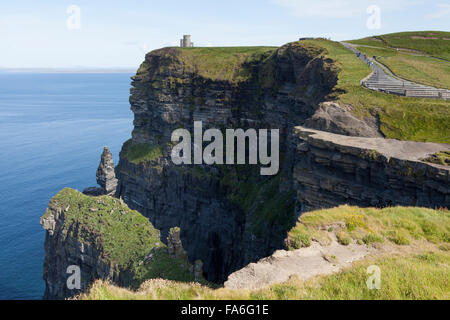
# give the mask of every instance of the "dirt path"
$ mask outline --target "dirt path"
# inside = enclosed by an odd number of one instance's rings
[[[280,250],[275,252],[272,256],[262,259],[256,263],[252,263],[242,269],[235,272],[230,275],[224,286],[231,289],[259,289],[272,284],[286,282],[292,275],[298,275],[302,280],[306,280],[315,276],[331,274],[339,271],[343,268],[349,266],[354,262],[377,252],[377,249],[364,245],[351,244],[347,246],[343,246],[333,239],[331,245],[327,246],[323,246],[315,242],[309,247],[291,251]]]

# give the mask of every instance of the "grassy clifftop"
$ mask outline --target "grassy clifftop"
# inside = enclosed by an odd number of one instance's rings
[[[280,62],[276,59],[287,48],[295,48],[296,55],[303,56],[305,61],[316,61],[321,56],[330,69],[339,69],[338,82],[326,100],[333,100],[348,107],[352,113],[359,117],[374,117],[379,119],[381,132],[388,138],[428,142],[450,143],[450,102],[441,100],[404,97],[369,90],[361,87],[360,81],[372,71],[352,53],[339,43],[323,39],[317,39],[296,42],[280,48],[270,47],[234,47],[212,48],[166,48],[150,52],[134,79],[148,81],[153,88],[160,88],[162,81],[173,83],[174,88],[184,87],[187,75],[197,75],[202,81],[225,82],[232,85],[238,85],[251,79],[257,73],[261,92],[278,89],[280,80],[276,78]],[[435,39],[434,32],[430,39],[422,39],[422,32],[405,35],[401,34],[382,36],[353,41],[353,43],[364,45],[359,48],[368,53],[377,55],[396,72],[412,80],[442,87],[450,87],[449,71],[449,62],[430,57],[428,53],[420,54],[395,50],[388,44],[399,45],[400,39],[408,39],[405,43],[432,43],[430,44],[413,46],[429,52],[446,54],[450,36],[445,33],[437,33],[440,38]],[[434,45],[436,41],[441,44]]]
[[[296,226],[288,234],[288,244],[291,250],[309,246],[313,240],[325,243],[329,242],[330,231],[335,233],[339,242],[345,246],[353,242],[361,244],[392,242],[399,245],[408,245],[416,240],[424,240],[435,244],[450,243],[450,210],[435,210],[423,208],[415,208],[395,207],[380,209],[343,206],[338,208],[321,210],[305,213],[299,220]]]
[[[249,76],[248,70],[244,66],[244,64],[263,59],[273,53],[278,48],[274,47],[207,47],[205,48],[179,48],[181,53],[180,57],[184,65],[191,66],[199,76],[216,81],[222,81],[239,82],[247,80]]]
[[[364,38],[363,39],[348,41],[351,43],[385,48],[406,49],[426,54],[448,60],[450,60],[450,32],[436,31],[421,31],[417,32],[405,32],[395,33]]]
[[[108,265],[116,266],[118,270],[125,271],[133,276],[133,284],[137,286],[147,279],[160,278],[182,281],[194,281],[194,276],[190,269],[191,266],[186,256],[182,257],[175,257],[169,256],[167,247],[160,239],[160,232],[152,226],[149,220],[138,212],[130,209],[120,200],[109,196],[89,197],[73,189],[65,188],[52,198],[49,204],[49,208],[41,219],[44,221],[55,213],[55,208],[63,208],[64,213],[62,225],[58,227],[69,236],[81,243],[93,248],[100,253],[100,258]]]
[[[96,197],[89,197],[73,189],[65,188],[52,198],[48,207],[59,207],[68,208],[64,215],[64,223],[63,228],[69,231],[69,235],[77,237],[80,242],[91,243],[94,236],[97,245],[102,247],[105,258],[108,258],[111,262],[120,266],[134,262],[140,259],[153,248],[162,246],[159,236],[159,230],[155,229],[146,218],[136,211],[131,210],[117,199],[108,196]],[[85,232],[78,232],[81,228]],[[73,226],[78,226],[78,228],[73,228]],[[49,214],[50,210],[45,213]]]
[[[449,299],[450,285],[448,278],[450,258],[449,250],[450,216],[448,210],[434,210],[419,208],[395,208],[379,209],[342,206],[338,208],[311,212],[301,217],[297,226],[291,230],[289,240],[298,239],[302,242],[308,237],[310,241],[319,241],[326,242],[326,238],[320,233],[333,232],[330,228],[341,228],[346,232],[351,241],[362,240],[361,245],[372,246],[387,246],[391,251],[385,250],[381,256],[374,255],[355,263],[350,267],[332,275],[315,277],[306,281],[295,277],[284,283],[272,285],[258,290],[234,290],[223,288],[215,289],[195,283],[183,283],[158,279],[145,282],[137,292],[117,287],[108,283],[100,281],[94,284],[89,292],[79,298],[84,299],[134,299],[139,300],[156,299],[339,299]],[[369,290],[366,285],[367,267],[376,264],[381,270],[381,290]]]
[[[325,56],[333,60],[340,67],[339,80],[332,93],[328,98],[350,107],[352,113],[358,116],[374,116],[380,119],[380,130],[388,138],[428,142],[450,143],[450,105],[448,101],[433,99],[422,99],[398,96],[369,90],[362,87],[359,82],[372,72],[366,64],[362,62],[349,50],[339,43],[326,40],[309,40],[303,42],[310,46],[314,45],[326,48]]]
[[[176,48],[170,47],[156,50],[147,54],[146,59],[141,65],[135,78],[136,79],[144,78],[149,76],[151,80],[159,80],[158,77],[168,71],[175,75],[176,71],[186,74],[194,74],[206,80],[219,81],[226,81],[233,84],[248,80],[250,75],[247,66],[253,63],[261,60],[271,55],[278,48],[274,47],[216,47],[194,48]],[[182,79],[173,79],[174,81],[178,82]]]
[[[432,31],[428,32],[409,32],[384,35],[355,40],[349,42],[358,46],[358,50],[362,51],[369,56],[376,56],[377,60],[386,66],[397,75],[408,80],[440,88],[450,88],[450,32],[443,32]]]

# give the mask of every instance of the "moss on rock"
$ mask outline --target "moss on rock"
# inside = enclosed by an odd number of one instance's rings
[[[96,268],[101,265],[108,266],[105,270],[96,275],[98,279],[110,278],[109,270],[115,270],[114,279],[122,285],[137,287],[144,281],[153,278],[161,278],[179,281],[194,281],[193,268],[186,256],[180,257],[171,257],[168,252],[167,247],[160,239],[160,231],[153,227],[149,220],[138,212],[130,209],[120,200],[109,196],[89,197],[73,189],[65,188],[50,200],[49,207],[40,221],[51,237],[48,237],[50,252],[61,253],[60,257],[69,261],[80,261],[82,270]],[[52,275],[52,277],[65,277],[65,275]],[[61,235],[64,239],[64,243],[60,243]],[[81,245],[80,250],[74,248]],[[201,277],[200,282],[206,283]]]

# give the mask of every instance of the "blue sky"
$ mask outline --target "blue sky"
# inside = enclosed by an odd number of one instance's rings
[[[0,5],[0,67],[19,68],[127,67],[136,68],[143,59],[146,52],[160,47],[178,45],[183,34],[191,34],[196,45],[203,46],[281,45],[304,36],[321,36],[337,40],[354,39],[371,35],[402,31],[425,30],[437,30],[450,31],[450,0],[427,1],[423,0],[256,0],[203,0],[177,1],[169,0],[157,1],[55,0],[25,1],[2,1]],[[369,16],[366,11],[371,4],[380,7],[380,29],[369,29],[366,23]],[[68,18],[73,22],[74,12],[66,12],[72,4],[80,9],[80,28],[69,29],[67,25]]]

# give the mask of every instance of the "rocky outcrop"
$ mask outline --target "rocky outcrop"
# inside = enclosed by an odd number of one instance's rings
[[[97,170],[96,175],[97,182],[100,187],[89,187],[83,190],[83,194],[96,197],[98,196],[107,195],[113,196],[115,195],[118,182],[118,179],[116,178],[114,162],[113,163],[112,155],[108,147],[105,146],[102,154],[99,166]]]
[[[112,155],[107,146],[105,146],[103,152],[101,156],[101,160],[96,174],[97,182],[103,189],[107,195],[115,195],[116,191],[118,180],[116,179],[114,161],[113,163]]]
[[[117,267],[108,261],[101,244],[97,246],[94,242],[90,243],[83,241],[85,235],[90,234],[89,227],[78,222],[69,222],[66,216],[71,214],[75,211],[74,204],[64,199],[63,196],[69,193],[75,196],[70,190],[66,189],[59,193],[56,197],[52,198],[44,215],[41,219],[41,224],[46,231],[45,247],[45,256],[43,277],[46,284],[44,299],[62,299],[70,297],[85,291],[92,282],[96,279],[107,279],[115,282],[119,282],[119,271]],[[80,287],[76,288],[69,288],[67,282],[70,275],[67,272],[70,266],[76,266],[80,271]],[[86,210],[97,211],[97,206]]]
[[[374,254],[376,250],[371,247],[354,243],[347,246],[342,245],[334,240],[330,245],[323,246],[316,242],[309,247],[291,251],[281,250],[276,251],[273,255],[262,259],[256,263],[252,263],[241,269],[231,274],[224,284],[225,288],[234,289],[246,289],[255,290],[263,288],[276,283],[282,283],[287,281],[293,276],[299,276],[302,282],[319,275],[326,275],[331,274],[351,265],[355,261],[362,259],[370,254]]]
[[[167,239],[167,243],[168,251],[169,255],[176,258],[183,257],[186,255],[186,252],[184,251],[180,237],[180,228],[176,227],[170,229]]]
[[[167,278],[182,281],[191,281],[195,278],[202,279],[202,275],[195,274],[194,269],[183,256],[173,260],[159,237],[159,231],[154,228],[147,219],[135,211],[131,210],[119,200],[108,196],[104,196],[95,198],[86,196],[72,189],[64,189],[51,199],[47,209],[41,220],[41,224],[46,231],[45,246],[45,255],[43,277],[46,287],[43,299],[63,299],[72,297],[85,291],[96,280],[100,279],[109,281],[123,287],[138,287],[143,280],[156,277]],[[172,274],[164,274],[168,266],[163,263],[169,263]]]
[[[295,131],[297,149],[293,174],[295,187],[297,191],[297,207],[299,213],[316,209],[333,207],[343,204],[355,205],[365,207],[371,206],[375,207],[396,206],[417,206],[437,208],[450,206],[450,168],[446,166],[427,163],[421,160],[437,152],[450,150],[450,146],[445,144],[426,143],[377,138],[366,138],[345,136],[305,128],[297,127]]]
[[[371,137],[383,137],[383,136],[379,129],[379,124],[376,117],[365,117],[361,120],[351,113],[351,106],[342,106],[334,102],[322,102],[319,106],[313,116],[306,120],[304,126],[307,127],[323,131],[350,136]]]

